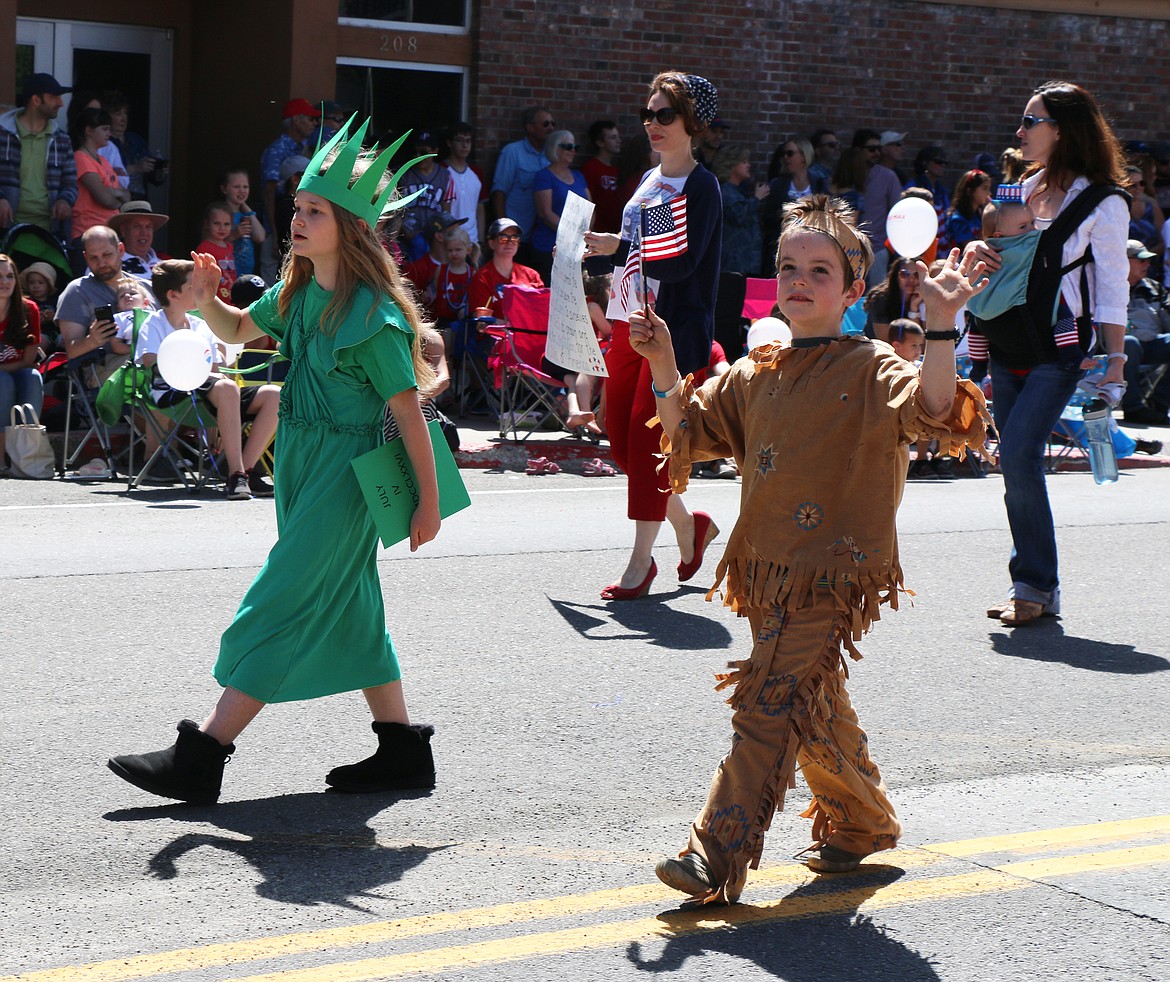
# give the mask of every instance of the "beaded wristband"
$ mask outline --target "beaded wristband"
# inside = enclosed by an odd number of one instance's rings
[[[1117,360],[1121,360],[1123,364],[1127,363],[1129,355],[1119,352],[1107,354],[1107,361]]]
[[[655,387],[653,377],[651,381],[651,388],[654,395],[658,398],[664,399],[673,396],[682,389],[683,379],[680,372],[676,381],[668,390],[662,391]]]

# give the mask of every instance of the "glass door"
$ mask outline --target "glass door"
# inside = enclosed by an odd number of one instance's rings
[[[17,92],[30,72],[49,72],[64,86],[97,94],[116,89],[127,97],[129,109],[129,130],[142,136],[150,148],[164,159],[170,158],[171,65],[174,39],[170,30],[119,25],[17,18]],[[148,186],[148,194],[157,210],[167,209],[167,183],[159,187]],[[65,96],[67,106],[72,96]],[[65,125],[63,113],[60,124]]]

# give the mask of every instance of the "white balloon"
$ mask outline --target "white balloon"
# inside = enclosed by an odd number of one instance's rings
[[[159,371],[164,381],[173,388],[182,391],[192,391],[204,383],[210,375],[212,368],[212,352],[208,341],[193,330],[184,329],[175,331],[163,340],[159,348],[157,363]]]
[[[898,201],[888,213],[886,229],[889,241],[899,256],[914,258],[920,257],[938,237],[938,217],[932,205],[921,198],[911,197]]]
[[[749,329],[747,337],[747,345],[749,351],[765,344],[776,342],[790,342],[792,338],[791,330],[788,325],[778,318],[774,317],[764,317],[755,321]]]

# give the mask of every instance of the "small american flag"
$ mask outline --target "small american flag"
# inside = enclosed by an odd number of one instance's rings
[[[686,195],[681,195],[671,201],[646,209],[642,243],[644,261],[648,262],[666,259],[681,255],[687,251]]]

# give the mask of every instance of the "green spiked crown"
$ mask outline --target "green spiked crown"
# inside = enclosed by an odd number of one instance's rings
[[[356,112],[324,146],[319,146],[298,186],[298,190],[315,194],[363,219],[373,228],[384,214],[407,207],[427,189],[423,188],[403,198],[391,201],[401,176],[411,167],[434,154],[416,157],[399,168],[387,186],[379,193],[378,186],[392,159],[409,135],[409,130],[391,145],[380,152],[376,146],[370,151],[364,152],[362,147],[370,122],[368,118],[350,138],[348,133],[356,117]],[[358,159],[372,161],[357,181],[349,185]],[[327,157],[337,147],[337,154],[326,172],[322,172]]]

